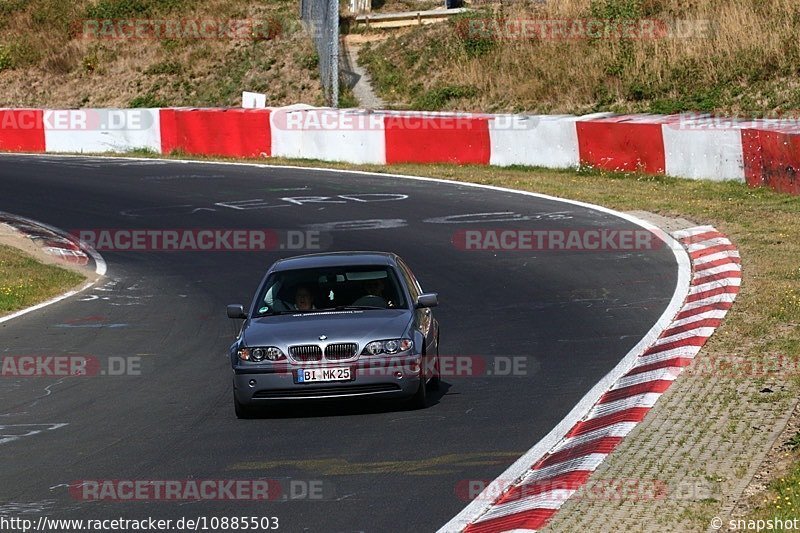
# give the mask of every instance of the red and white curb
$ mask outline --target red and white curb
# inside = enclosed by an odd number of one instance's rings
[[[438,531],[445,532],[489,533],[512,531],[535,531],[543,527],[566,501],[583,485],[602,462],[645,416],[685,367],[689,365],[729,310],[740,288],[741,272],[739,253],[727,237],[710,226],[701,226],[675,232],[671,235],[685,247],[691,260],[692,277],[686,297],[678,313],[653,343],[634,358],[627,371],[613,383],[580,420],[571,427],[554,446],[532,458],[531,454],[538,445],[521,459],[528,459],[528,466],[521,470],[519,461],[492,483],[463,511]],[[497,481],[516,480],[504,487]]]

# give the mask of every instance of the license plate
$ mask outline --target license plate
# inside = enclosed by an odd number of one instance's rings
[[[347,381],[351,380],[351,367],[338,367],[336,368],[326,368],[304,369],[299,369],[297,372],[297,383],[325,382],[338,381]]]

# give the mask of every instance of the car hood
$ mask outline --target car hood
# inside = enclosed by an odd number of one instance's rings
[[[407,335],[407,330],[412,318],[412,312],[408,310],[360,310],[350,311],[324,312],[288,315],[267,316],[250,320],[243,332],[243,340],[245,346],[277,346],[285,350],[289,345],[305,344],[325,344],[337,342],[357,342],[361,348],[370,341],[397,338]],[[324,335],[328,337],[322,341],[319,337]]]

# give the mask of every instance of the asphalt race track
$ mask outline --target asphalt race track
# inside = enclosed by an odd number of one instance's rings
[[[236,325],[225,317],[225,304],[248,303],[266,268],[276,259],[306,251],[240,252],[102,252],[108,264],[108,276],[83,294],[0,325],[1,355],[89,355],[100,359],[140,358],[140,375],[51,378],[0,377],[0,514],[100,519],[259,516],[278,516],[281,531],[337,532],[434,531],[467,505],[463,497],[466,480],[491,480],[542,437],[642,338],[668,305],[676,283],[677,267],[670,249],[626,251],[462,251],[451,242],[454,232],[466,229],[637,229],[631,222],[586,208],[539,198],[454,184],[296,169],[110,159],[3,156],[0,160],[0,209],[68,230],[114,228],[240,228],[320,231],[333,250],[368,249],[395,251],[408,261],[427,291],[440,292],[441,355],[482,357],[498,375],[450,376],[427,410],[409,411],[379,403],[305,404],[274,417],[238,421],[233,413],[230,371],[226,353]],[[66,486],[79,480],[188,480],[276,479],[286,491],[275,501],[85,501],[70,494]],[[499,362],[517,361],[519,373],[509,376]],[[314,203],[296,198],[311,196],[328,198]]]

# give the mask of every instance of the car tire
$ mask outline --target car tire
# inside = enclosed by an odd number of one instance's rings
[[[427,386],[424,378],[421,378],[418,389],[408,402],[409,408],[413,410],[424,409],[428,406],[427,390]]]
[[[238,419],[250,419],[254,417],[254,412],[252,408],[239,402],[234,393],[234,405],[235,413]]]
[[[441,383],[441,374],[439,357],[437,352],[437,354],[434,366],[434,374],[428,383],[429,390],[439,390]]]

